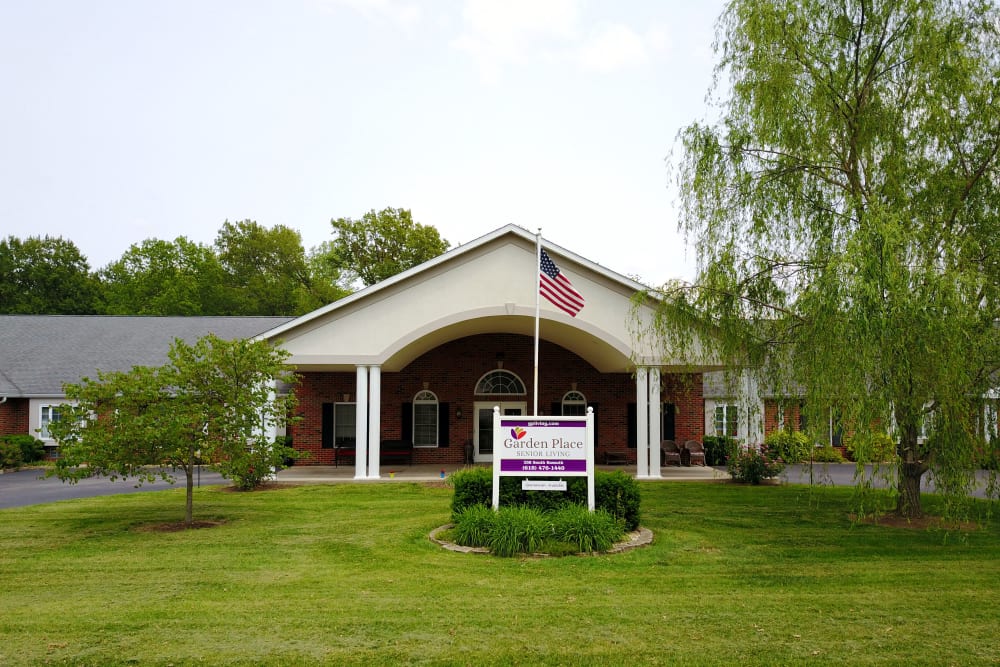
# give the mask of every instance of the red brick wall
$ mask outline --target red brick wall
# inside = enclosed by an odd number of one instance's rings
[[[0,435],[17,435],[28,434],[29,428],[29,399],[25,398],[8,398],[7,401],[0,405]]]
[[[531,412],[534,343],[531,337],[512,334],[483,334],[448,342],[422,355],[399,373],[381,373],[381,440],[400,439],[402,403],[409,403],[424,386],[435,394],[440,402],[449,404],[449,447],[415,449],[414,463],[458,463],[464,459],[464,443],[473,437],[473,405],[476,400],[488,401],[490,397],[474,396],[475,385],[484,374],[497,368],[502,356],[503,368],[517,374],[525,384],[528,393],[523,399]],[[581,358],[562,347],[541,341],[539,357],[539,411],[546,415],[573,386],[598,408],[598,450],[627,451],[633,461],[636,451],[627,447],[627,405],[636,401],[635,381],[630,373],[601,374]],[[321,448],[322,403],[342,401],[345,393],[355,401],[356,375],[351,373],[306,373],[298,390],[300,423],[291,428],[295,449],[310,452],[310,457],[301,461],[302,465],[332,465],[333,450]],[[679,440],[701,440],[703,419],[702,379],[700,373],[681,376],[665,375],[661,392],[662,401],[676,404],[676,435]],[[455,416],[460,408],[463,417]]]
[[[699,373],[691,374],[661,374],[661,400],[665,403],[672,403],[676,406],[675,419],[675,442],[682,443],[690,439],[701,443],[704,432],[705,415],[704,417],[703,376]]]
[[[778,420],[778,409],[779,401],[772,399],[767,399],[764,403],[764,437],[779,429]],[[794,401],[784,403],[784,420],[785,428],[790,428],[794,431],[799,430],[800,416],[799,402]]]

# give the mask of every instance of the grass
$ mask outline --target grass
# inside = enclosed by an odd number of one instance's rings
[[[234,493],[211,487],[196,490],[196,519],[221,521],[217,527],[171,533],[147,531],[150,525],[177,521],[183,513],[183,490],[114,496],[0,511],[0,664],[344,664],[513,665],[760,664],[955,665],[1000,663],[1000,522],[992,518],[979,530],[956,534],[850,524],[848,489],[643,483],[643,524],[656,533],[653,545],[619,555],[549,559],[505,559],[444,551],[427,540],[428,531],[449,521],[450,489],[412,484],[356,484],[296,487],[253,493]]]

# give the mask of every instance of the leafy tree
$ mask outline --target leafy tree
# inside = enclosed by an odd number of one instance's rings
[[[219,259],[226,275],[226,283],[233,296],[234,314],[255,315],[299,315],[318,308],[347,294],[345,290],[328,280],[328,276],[314,273],[305,253],[299,232],[281,225],[268,229],[254,221],[245,220],[235,223],[225,222],[215,241]]]
[[[356,221],[349,218],[340,218],[331,221],[335,236],[330,257],[339,264],[339,268],[356,274],[366,286],[379,282],[439,255],[449,249],[449,243],[441,238],[436,228],[414,222],[410,210],[387,208],[378,212],[373,209]]]
[[[133,244],[120,259],[98,272],[104,287],[105,313],[112,315],[168,316],[228,315],[232,309],[224,289],[223,270],[212,249],[181,236],[172,241],[148,239],[139,244]]]
[[[62,419],[49,425],[60,447],[60,458],[52,474],[68,482],[95,475],[134,478],[140,483],[158,478],[172,480],[169,469],[184,471],[187,487],[185,522],[192,524],[194,473],[199,460],[206,460],[243,487],[245,479],[260,479],[258,465],[270,469],[278,465],[292,451],[268,437],[265,424],[284,425],[294,404],[294,395],[275,395],[271,382],[290,382],[294,379],[284,362],[289,354],[263,341],[225,341],[211,334],[190,345],[177,338],[170,349],[169,362],[160,367],[134,367],[131,371],[99,373],[97,380],[87,378],[65,387],[68,404],[62,407]]]
[[[98,310],[99,287],[86,259],[73,242],[57,237],[30,237],[24,240],[11,236],[0,241],[0,313],[11,314],[95,314]]]
[[[722,98],[718,122],[692,124],[679,134],[683,149],[678,172],[682,227],[700,254],[696,284],[667,290],[653,329],[665,346],[692,351],[697,335],[727,361],[756,369],[774,387],[804,387],[811,424],[826,423],[832,405],[852,431],[855,448],[892,426],[900,461],[888,476],[894,483],[897,513],[908,518],[921,516],[920,480],[929,469],[939,490],[960,506],[973,483],[974,451],[982,442],[976,402],[998,383],[1000,300],[1000,173],[1000,57],[997,6],[976,0],[808,0],[732,0],[718,23],[716,89]],[[926,440],[917,437],[923,425],[932,432]]]

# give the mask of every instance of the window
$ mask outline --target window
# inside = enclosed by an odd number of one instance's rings
[[[841,414],[839,409],[831,408],[830,414],[829,435],[829,444],[834,447],[839,447],[843,446],[844,429],[841,418]]]
[[[39,434],[40,439],[51,441],[52,437],[48,430],[49,423],[59,422],[61,418],[59,405],[42,405],[41,410]]]
[[[733,405],[718,405],[715,409],[715,418],[714,422],[716,435],[720,436],[737,437],[738,425],[738,415],[737,406]]]
[[[586,411],[587,405],[586,398],[580,392],[574,391],[570,391],[563,396],[561,410],[562,416],[586,416]]]
[[[776,414],[777,430],[784,430],[785,426],[785,405],[779,402],[776,407]]]
[[[348,445],[353,446],[356,444],[356,403],[336,403],[334,406],[334,436],[336,446]]]
[[[517,375],[507,370],[499,369],[487,373],[480,379],[476,386],[475,393],[489,395],[525,395],[526,392],[524,384]]]
[[[416,395],[413,401],[413,443],[415,447],[438,446],[438,422],[439,406],[437,396],[432,392],[424,390]]]

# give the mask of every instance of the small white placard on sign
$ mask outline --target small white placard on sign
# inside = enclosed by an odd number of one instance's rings
[[[558,491],[567,491],[567,482],[563,480],[534,480],[524,479],[522,482],[522,490]]]

